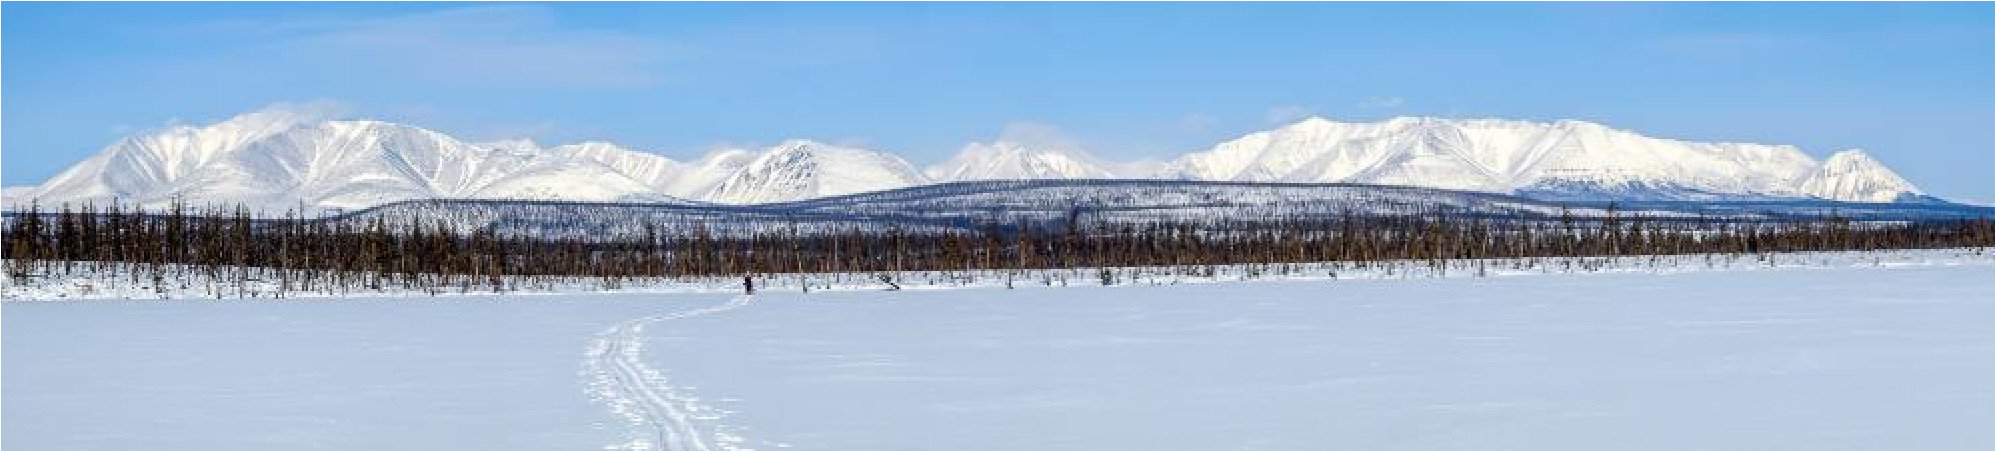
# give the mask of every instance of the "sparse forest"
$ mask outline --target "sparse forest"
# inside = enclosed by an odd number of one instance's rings
[[[221,281],[275,283],[281,290],[332,291],[398,289],[504,291],[545,280],[594,280],[608,289],[651,280],[698,278],[737,278],[786,273],[873,274],[892,285],[896,273],[919,271],[1101,270],[1105,283],[1115,276],[1106,268],[1175,267],[1191,273],[1216,265],[1336,262],[1425,261],[1437,265],[1466,260],[1694,254],[1756,254],[1776,252],[1983,247],[1995,245],[1995,221],[1985,219],[1914,222],[1858,222],[1832,216],[1800,220],[1742,220],[1713,218],[1624,216],[1611,212],[1601,217],[1509,218],[1432,213],[1203,219],[1132,224],[1091,221],[1077,214],[1061,220],[989,220],[975,226],[908,228],[894,226],[774,227],[746,234],[715,234],[706,223],[639,223],[627,228],[638,232],[562,238],[461,228],[425,217],[376,217],[363,222],[289,217],[261,218],[244,209],[174,207],[152,212],[113,204],[101,208],[85,205],[45,211],[35,205],[6,218],[5,269],[11,283],[26,284],[38,277],[115,269],[136,284],[168,285],[190,274]]]

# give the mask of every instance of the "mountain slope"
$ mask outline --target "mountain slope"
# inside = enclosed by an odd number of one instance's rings
[[[1808,176],[1801,185],[1801,190],[1811,195],[1824,198],[1865,202],[1890,202],[1923,194],[1918,188],[1862,151],[1853,149],[1833,154],[1815,171]]]
[[[937,182],[987,180],[1074,179],[1094,179],[1115,177],[1111,172],[1089,158],[1074,151],[1064,149],[1032,147],[1017,143],[1002,141],[988,144],[976,143],[968,145],[954,157],[925,171],[927,177]]]
[[[688,169],[666,186],[665,193],[683,198],[707,200],[704,196],[712,192],[716,185],[738,173],[759,156],[756,152],[745,149],[728,148],[711,151],[700,159],[688,164]]]
[[[669,192],[674,183],[684,177],[690,169],[687,165],[659,155],[630,150],[608,142],[586,142],[555,147],[552,152],[560,157],[595,162],[629,179],[658,192]]]
[[[600,163],[541,151],[537,146],[484,147],[470,144],[433,131],[383,122],[363,121],[331,121],[294,129],[251,144],[206,168],[209,174],[180,194],[191,197],[233,196],[254,206],[283,208],[288,203],[323,208],[352,209],[401,200],[431,198],[546,199],[606,201],[655,197],[649,188]]]
[[[1391,184],[1508,193],[1535,193],[1580,198],[1789,198],[1815,196],[1836,200],[1874,200],[1844,192],[1805,189],[1802,184],[1820,166],[1795,147],[1736,143],[1700,143],[1649,137],[1582,121],[1547,123],[1499,120],[1460,120],[1429,118],[1400,118],[1374,123],[1342,123],[1312,117],[1284,127],[1245,135],[1205,151],[1187,155],[1173,164],[1173,177],[1195,180]]]
[[[309,119],[308,115],[291,109],[276,108],[242,115],[205,127],[179,126],[160,132],[128,138],[113,144],[92,157],[68,169],[39,186],[36,196],[53,201],[82,201],[118,198],[143,201],[179,192],[202,175],[208,165],[248,145],[298,126]]]
[[[1684,191],[1750,196],[1799,197],[1798,180],[1816,163],[1795,147],[1734,143],[1703,143],[1654,138],[1586,122],[1562,121],[1534,131],[1540,137],[1524,144],[1530,152],[1509,151],[1524,163],[1509,174],[1514,189],[1525,189],[1555,184],[1597,186],[1610,192],[1663,188]]]
[[[842,147],[806,140],[790,140],[766,150],[731,175],[719,181],[699,198],[716,202],[742,204],[790,201],[903,187],[927,183],[927,179],[905,161],[897,157],[869,150]]]

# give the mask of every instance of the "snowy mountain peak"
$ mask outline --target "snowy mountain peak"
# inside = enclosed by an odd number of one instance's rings
[[[281,105],[263,110],[242,114],[204,127],[178,126],[156,132],[123,139],[41,185],[33,195],[50,201],[125,198],[180,191],[201,176],[207,166],[250,144],[297,128],[325,115],[320,107]]]
[[[1832,154],[1823,161],[1824,168],[1836,168],[1840,171],[1887,170],[1883,164],[1861,149],[1846,149]]]
[[[1320,116],[1311,116],[1281,127],[1282,129],[1295,130],[1316,129],[1339,126],[1343,124]]]
[[[544,150],[538,143],[531,139],[520,138],[518,139],[512,139],[492,141],[477,143],[478,146],[516,155],[528,155],[542,153]]]
[[[1837,152],[1826,159],[1820,167],[1803,182],[1801,189],[1808,194],[1826,199],[1865,202],[1889,202],[1923,194],[1918,188],[1861,150],[1853,149]]]
[[[858,151],[866,152],[870,151],[831,144],[809,139],[787,139],[764,150],[763,154],[776,153],[796,153],[800,154],[823,153],[834,153]]]
[[[1386,138],[1396,134],[1436,133],[1432,129],[1452,125],[1429,118],[1404,117],[1371,123],[1343,123],[1316,116],[1272,130],[1252,133],[1220,144],[1210,150],[1186,155],[1175,164],[1177,177],[1196,180],[1324,182],[1369,182],[1353,178],[1368,171],[1376,172],[1393,157],[1395,150],[1387,148],[1395,142]]]
[[[205,127],[180,126],[176,129],[191,130],[199,133],[220,134],[234,134],[240,136],[253,136],[266,135],[320,121],[325,119],[325,113],[321,108],[311,107],[285,107],[279,106],[241,114]]]
[[[631,154],[644,155],[657,158],[664,158],[666,157],[635,151],[610,142],[598,141],[587,141],[576,143],[560,145],[548,150],[558,154],[575,155],[614,155]]]
[[[903,187],[926,183],[927,179],[904,160],[894,156],[871,150],[837,146],[809,140],[789,140],[767,149],[732,174],[715,183],[701,198],[716,202],[741,204],[791,201]]]
[[[591,161],[660,193],[682,195],[682,191],[675,190],[674,186],[687,176],[689,168],[686,164],[655,154],[632,150],[610,143],[593,141],[559,146],[552,149],[552,153],[560,157]]]
[[[1107,178],[1116,176],[1100,164],[1077,150],[1048,147],[1035,147],[1008,141],[989,143],[974,143],[967,146],[953,158],[926,170],[925,174],[931,179],[938,181],[1058,179],[1084,179]]]

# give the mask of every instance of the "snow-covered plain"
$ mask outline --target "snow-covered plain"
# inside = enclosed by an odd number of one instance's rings
[[[1995,332],[1995,267],[1985,255],[1926,252],[1927,258],[1821,258],[1822,264],[1737,265],[1731,270],[1626,270],[1589,273],[1498,272],[1490,276],[1327,278],[1021,289],[765,291],[751,298],[715,293],[605,293],[532,296],[317,300],[8,302],[4,307],[4,447],[11,449],[702,449],[1589,449],[1984,449],[1995,436]]]
[[[1564,257],[1292,263],[1091,268],[1035,270],[907,271],[892,273],[783,273],[754,275],[760,291],[821,291],[994,288],[1033,289],[1096,285],[1173,285],[1253,281],[1357,280],[1502,277],[1528,275],[1620,273],[1671,273],[1717,271],[1759,271],[1849,267],[1995,265],[1995,249],[1973,248],[1876,251],[1835,251],[1758,254],[1707,254]],[[154,283],[150,273],[132,265],[110,264],[108,270],[95,270],[80,262],[73,273],[45,268],[25,282],[0,277],[0,301],[146,300],[419,297],[453,298],[497,293],[482,283],[464,282],[458,285],[412,288],[386,278],[378,288],[323,283],[307,288],[284,288],[278,276],[251,268],[248,280],[238,280],[225,270],[221,279],[210,278],[202,268],[167,266],[160,282]],[[587,276],[538,279],[509,278],[503,293],[514,295],[584,295],[604,293],[644,294],[737,293],[743,288],[739,276],[628,279],[607,287],[600,278]]]

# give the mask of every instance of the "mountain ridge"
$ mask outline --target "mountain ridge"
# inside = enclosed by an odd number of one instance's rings
[[[1933,199],[1862,150],[1841,150],[1818,162],[1794,146],[1676,140],[1652,137],[1584,121],[1535,122],[1497,119],[1396,118],[1373,122],[1340,122],[1317,117],[1243,135],[1163,162],[1119,163],[1096,160],[1080,149],[999,141],[968,144],[947,160],[921,169],[888,152],[794,138],[764,149],[719,149],[685,162],[599,140],[546,147],[527,139],[472,143],[420,127],[370,120],[321,120],[280,111],[257,111],[203,127],[180,127],[122,139],[33,189],[8,189],[10,204],[27,197],[47,203],[116,200],[154,206],[176,199],[198,202],[240,202],[254,207],[347,210],[409,199],[508,199],[745,204],[782,202],[955,181],[1066,179],[1166,179],[1214,181],[1399,185],[1521,195],[1564,200],[1686,200],[1819,199],[1867,203]]]

